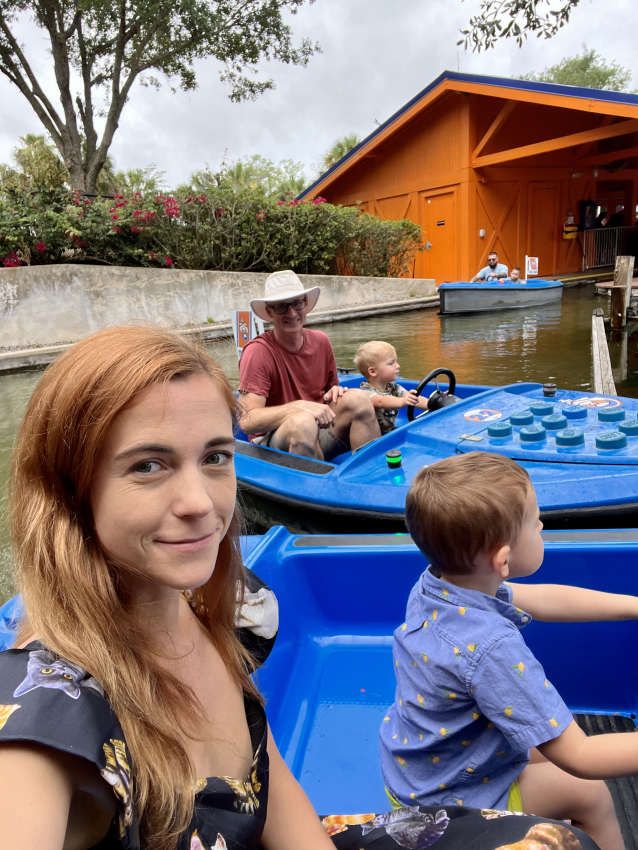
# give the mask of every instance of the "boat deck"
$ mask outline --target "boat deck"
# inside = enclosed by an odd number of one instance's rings
[[[393,630],[403,622],[408,593],[427,563],[407,535],[293,537],[281,529],[272,529],[248,561],[273,589],[279,598],[281,626],[277,645],[266,666],[259,673],[259,683],[268,700],[267,707],[271,728],[283,755],[319,812],[362,812],[388,809],[379,765],[378,732],[387,708],[393,702],[395,683],[391,654]],[[525,640],[544,666],[547,675],[588,733],[632,730],[638,709],[638,655],[629,649],[638,641],[638,621],[609,623],[566,624],[533,622],[525,630]],[[569,584],[623,593],[634,593],[638,579],[638,530],[545,533],[546,558],[536,581]],[[629,850],[638,850],[638,781],[632,778],[610,782]]]

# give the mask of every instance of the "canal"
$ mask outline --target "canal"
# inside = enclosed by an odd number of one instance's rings
[[[387,340],[396,346],[403,377],[417,380],[434,368],[444,366],[453,369],[459,383],[502,385],[519,381],[555,382],[559,387],[586,390],[591,386],[591,313],[595,306],[607,306],[606,300],[596,297],[592,285],[565,289],[562,302],[542,308],[465,316],[439,316],[435,309],[317,326],[327,333],[331,340],[339,367],[353,367],[352,360],[359,343],[373,339]],[[27,372],[0,377],[0,604],[13,594],[6,510],[6,485],[11,449],[22,414],[41,372]],[[632,336],[630,326],[626,360],[626,376],[620,373],[620,360],[624,358],[621,339],[610,344],[618,394],[638,397],[638,332]],[[236,387],[238,378],[235,348],[231,340],[210,343],[209,352],[219,360]]]

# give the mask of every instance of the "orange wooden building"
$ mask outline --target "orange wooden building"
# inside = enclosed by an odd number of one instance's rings
[[[635,226],[638,197],[638,95],[500,78],[445,72],[338,162],[299,197],[323,196],[332,203],[359,205],[365,210],[386,219],[409,219],[421,225],[427,249],[415,257],[411,276],[444,280],[467,280],[486,264],[488,253],[494,249],[508,266],[524,266],[525,255],[539,257],[539,276],[557,275],[613,264],[616,253],[636,253],[638,230]],[[579,228],[575,235],[564,228],[570,212]]]

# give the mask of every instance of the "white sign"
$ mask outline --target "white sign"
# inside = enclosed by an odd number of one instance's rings
[[[245,310],[229,310],[237,349],[238,359],[240,359],[244,348],[248,342],[264,332],[264,324],[262,320],[253,313],[249,308]]]
[[[536,276],[539,274],[538,267],[539,269],[539,264],[538,257],[525,256],[525,277]]]

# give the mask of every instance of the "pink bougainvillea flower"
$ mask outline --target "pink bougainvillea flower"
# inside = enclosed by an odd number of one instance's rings
[[[135,226],[132,226],[131,231],[131,232],[136,233],[138,233],[139,228]]]
[[[165,260],[166,266],[169,267],[173,266],[173,262],[171,258],[167,256],[166,255]]]
[[[119,217],[117,213],[114,213],[112,216],[112,220],[115,221],[119,219]]]
[[[8,268],[17,267],[21,266],[22,264],[19,258],[15,252],[11,251],[5,256],[1,262],[3,266]]]
[[[111,228],[111,232],[115,232],[119,233],[121,232],[121,228],[118,226],[114,226],[116,227]]]
[[[37,251],[42,253],[46,251],[46,246],[44,242],[42,241],[38,241],[35,246]]]

